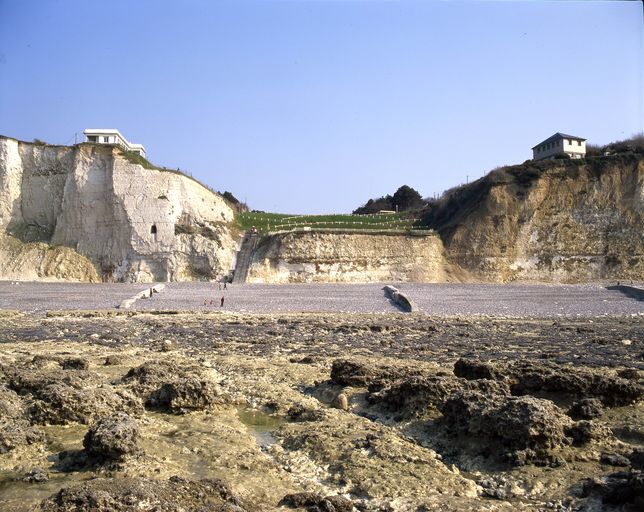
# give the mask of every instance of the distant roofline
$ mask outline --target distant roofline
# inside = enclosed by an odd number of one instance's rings
[[[588,140],[584,138],[558,132],[544,140],[533,147],[531,149],[533,150],[538,147],[545,143],[549,142],[552,140],[562,139],[565,138],[582,141]]]
[[[124,138],[120,131],[116,129],[95,129],[91,128],[93,129],[85,129],[83,133],[85,134],[92,133],[104,133],[117,134]]]

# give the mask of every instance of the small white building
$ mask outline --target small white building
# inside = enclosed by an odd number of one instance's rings
[[[555,157],[555,156],[564,154],[568,155],[572,158],[578,159],[584,157],[586,153],[586,139],[557,132],[553,135],[532,148],[534,160],[541,160]]]
[[[130,143],[117,129],[85,129],[83,133],[84,133],[88,142],[104,144],[116,144],[128,151],[134,152],[145,158],[146,154],[144,146],[141,144]]]

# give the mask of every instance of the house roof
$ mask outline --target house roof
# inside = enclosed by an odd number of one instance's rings
[[[135,149],[141,149],[144,151],[146,150],[142,144],[137,144],[129,142],[120,132],[119,130],[115,129],[85,129],[83,133],[86,135],[101,135],[105,134],[114,135],[118,135],[130,148]]]
[[[84,130],[83,134],[117,134],[124,138],[120,132],[116,129],[89,129],[89,128]]]
[[[558,132],[553,135],[536,145],[531,149],[533,149],[546,143],[565,138],[570,139],[583,141],[587,140],[587,139],[571,135],[565,134]]]

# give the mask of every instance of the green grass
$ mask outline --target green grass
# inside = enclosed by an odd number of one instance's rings
[[[301,228],[322,229],[343,229],[373,231],[419,229],[418,221],[414,219],[403,218],[403,213],[387,214],[363,215],[333,214],[329,215],[295,215],[271,213],[245,212],[237,215],[237,222],[242,230],[249,230],[254,226],[261,235],[269,232],[282,231]]]
[[[210,191],[221,196],[221,194],[208,185],[202,182],[187,172],[177,169],[173,169],[155,165],[139,154],[135,152],[126,150],[121,147],[114,145],[108,145],[117,148],[125,159],[132,163],[140,165],[145,169],[154,170],[171,173],[188,178]],[[100,145],[106,145],[105,143]]]
[[[119,147],[118,149],[120,150],[123,157],[130,162],[136,164],[141,165],[144,169],[159,170],[165,170],[156,166],[150,162],[145,158],[136,152],[124,150],[124,149]]]

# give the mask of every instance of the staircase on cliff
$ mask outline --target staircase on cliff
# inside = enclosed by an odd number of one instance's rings
[[[259,235],[256,233],[246,233],[242,241],[240,249],[238,253],[232,283],[236,283],[240,284],[246,282],[247,277],[253,255],[257,246],[259,239]]]

